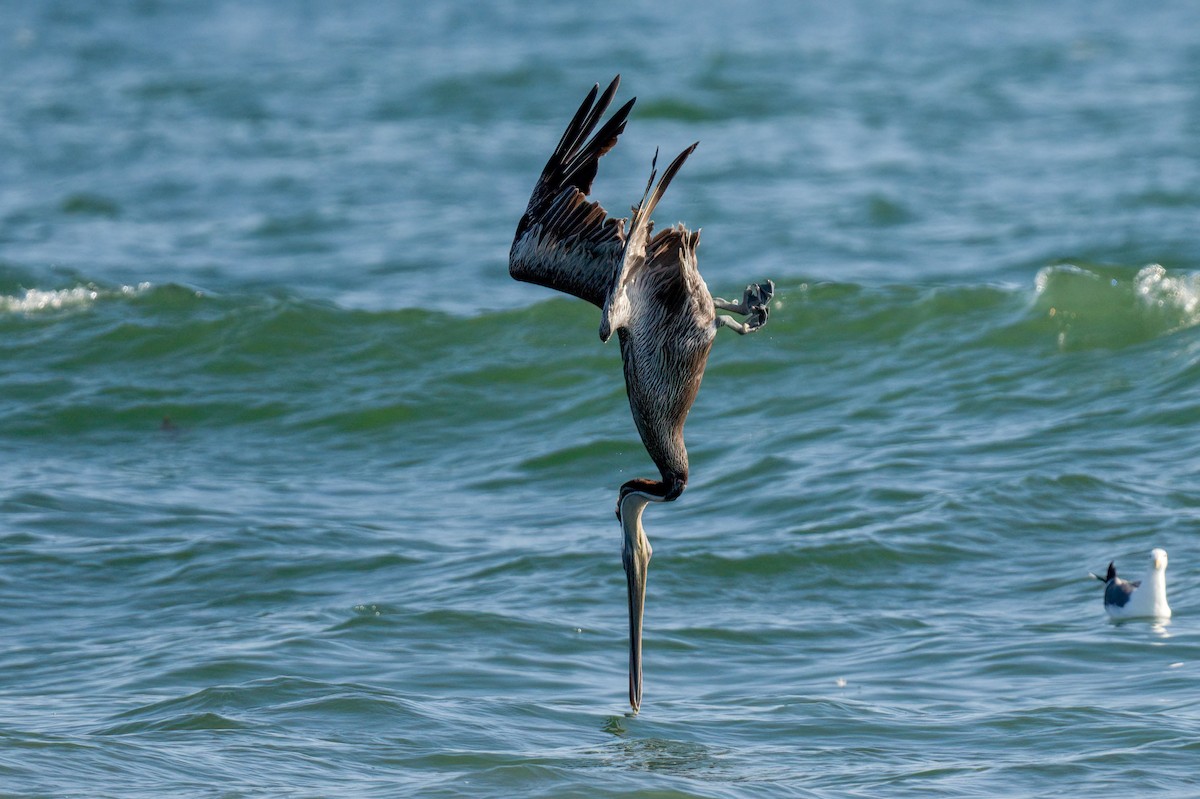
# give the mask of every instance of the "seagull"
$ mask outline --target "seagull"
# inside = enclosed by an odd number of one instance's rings
[[[654,234],[651,216],[667,187],[699,143],[689,146],[672,161],[655,185],[657,151],[642,198],[629,218],[611,218],[598,203],[587,200],[600,158],[616,144],[636,99],[629,100],[596,129],[615,95],[620,79],[619,74],[601,94],[597,83],[576,111],[535,185],[527,209],[518,224],[510,252],[509,267],[511,277],[557,290],[590,302],[601,310],[599,335],[602,342],[618,334],[629,406],[642,442],[660,472],[661,480],[636,478],[620,486],[616,514],[623,531],[622,560],[627,579],[629,627],[629,704],[636,715],[642,700],[642,631],[647,572],[652,550],[640,519],[648,503],[675,501],[685,489],[689,475],[683,427],[700,385],[710,348],[720,327],[745,335],[765,325],[775,284],[750,284],[738,303],[713,297],[697,268],[698,233],[678,224]],[[746,317],[744,322],[717,311],[726,311]]]
[[[1109,616],[1114,619],[1143,618],[1170,618],[1172,614],[1167,602],[1165,572],[1168,562],[1167,552],[1159,547],[1151,551],[1150,570],[1142,580],[1131,582],[1117,576],[1114,563],[1110,562],[1105,577],[1089,573],[1094,578],[1105,583],[1104,606]]]

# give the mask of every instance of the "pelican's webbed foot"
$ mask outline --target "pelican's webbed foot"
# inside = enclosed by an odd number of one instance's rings
[[[740,303],[735,303],[719,298],[713,298],[714,307],[719,310],[731,311],[748,317],[745,322],[740,322],[729,316],[719,315],[715,318],[718,325],[728,327],[743,335],[757,330],[765,324],[769,315],[769,304],[774,292],[774,282],[768,279],[764,284],[749,284]]]

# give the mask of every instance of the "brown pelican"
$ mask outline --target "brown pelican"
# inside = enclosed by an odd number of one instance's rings
[[[600,158],[613,147],[623,130],[635,100],[627,101],[592,135],[620,84],[618,75],[598,99],[599,85],[594,86],[574,116],[537,181],[511,247],[509,269],[513,278],[546,286],[584,299],[601,308],[600,339],[606,342],[614,331],[618,334],[629,404],[642,441],[663,479],[632,479],[620,487],[616,512],[624,533],[622,559],[627,578],[630,635],[629,696],[634,714],[640,709],[642,693],[641,637],[647,570],[652,550],[640,520],[647,503],[675,501],[683,491],[688,480],[688,460],[683,437],[684,422],[696,396],[715,334],[722,325],[745,335],[765,324],[774,284],[748,286],[740,303],[713,298],[697,268],[696,251],[699,235],[680,224],[652,235],[651,214],[674,176],[697,145],[691,145],[672,161],[655,186],[655,158],[643,196],[630,219],[610,218],[599,204],[587,200]],[[716,313],[720,309],[748,317],[744,322]]]

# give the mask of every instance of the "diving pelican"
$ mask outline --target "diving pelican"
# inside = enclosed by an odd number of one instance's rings
[[[675,501],[683,491],[688,480],[688,461],[682,429],[698,390],[712,343],[722,325],[743,335],[758,330],[767,320],[774,283],[749,285],[739,303],[712,297],[697,268],[696,253],[699,235],[680,224],[652,235],[651,214],[677,172],[699,142],[690,146],[670,163],[655,186],[657,151],[643,196],[630,219],[610,218],[599,204],[587,200],[600,158],[616,144],[635,100],[628,100],[592,135],[615,95],[620,79],[618,75],[601,95],[596,84],[573,117],[535,185],[527,209],[518,224],[510,253],[510,276],[576,296],[601,308],[600,339],[605,343],[615,331],[618,335],[629,404],[642,441],[663,479],[634,478],[621,486],[616,511],[623,533],[622,559],[627,578],[630,639],[629,660],[629,702],[636,715],[642,700],[642,627],[647,571],[652,549],[640,520],[647,503]],[[716,312],[720,309],[748,317],[744,322]]]

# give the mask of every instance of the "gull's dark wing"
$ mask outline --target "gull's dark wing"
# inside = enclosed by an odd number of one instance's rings
[[[597,172],[599,159],[614,146],[625,125],[634,100],[626,102],[592,135],[619,86],[619,75],[600,96],[598,85],[594,86],[571,121],[535,186],[528,206],[518,225],[510,253],[509,269],[512,277],[565,292],[602,307],[622,261],[625,247],[625,219],[610,218],[600,204],[586,200]]]
[[[1129,582],[1119,578],[1114,577],[1106,586],[1104,601],[1106,605],[1110,605],[1121,607],[1125,606],[1130,599],[1135,589],[1140,586],[1141,581]]]

